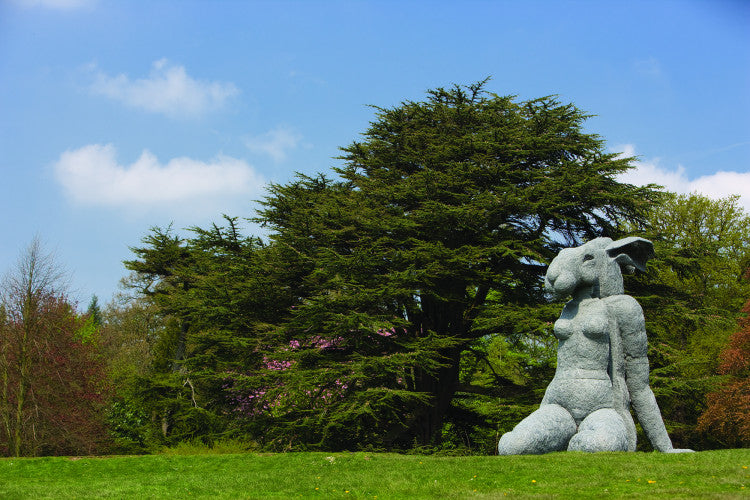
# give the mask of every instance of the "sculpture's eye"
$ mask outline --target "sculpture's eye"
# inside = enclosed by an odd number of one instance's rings
[[[584,262],[595,259],[593,258],[595,257],[591,254],[585,254],[583,258],[583,259]]]

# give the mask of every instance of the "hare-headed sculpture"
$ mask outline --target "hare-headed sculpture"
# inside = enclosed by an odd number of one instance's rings
[[[544,283],[552,294],[559,298],[571,296],[554,326],[554,332],[559,341],[556,372],[544,395],[540,407],[499,440],[498,449],[500,455],[538,454],[561,450],[596,451],[634,451],[636,446],[635,426],[630,411],[631,405],[654,449],[663,452],[691,451],[674,449],[667,433],[655,398],[649,386],[649,367],[647,357],[647,340],[643,312],[636,300],[624,293],[622,273],[645,269],[646,261],[653,256],[653,245],[647,240],[635,236],[614,241],[609,238],[597,238],[578,247],[563,249],[550,264]]]

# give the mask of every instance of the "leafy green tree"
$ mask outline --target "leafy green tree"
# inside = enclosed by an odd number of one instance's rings
[[[300,281],[294,284],[298,299],[288,322],[278,329],[277,346],[286,346],[276,354],[289,366],[278,374],[285,380],[284,392],[298,397],[272,396],[279,416],[277,430],[302,441],[336,449],[359,446],[405,447],[438,443],[446,415],[460,386],[461,355],[490,333],[514,337],[508,319],[520,307],[544,302],[542,283],[544,265],[562,246],[600,235],[614,236],[623,220],[640,220],[656,192],[616,182],[616,175],[628,169],[632,160],[605,153],[602,139],[581,129],[587,116],[571,104],[562,104],[551,97],[522,102],[488,93],[481,82],[470,86],[430,90],[426,102],[405,102],[394,108],[376,108],[376,118],[360,140],[344,148],[338,180],[302,176],[288,185],[272,185],[257,220],[271,228],[271,244],[295,255],[293,262]],[[490,291],[495,294],[494,326],[486,315]]]
[[[650,262],[646,273],[626,277],[626,287],[643,305],[649,337],[653,388],[676,446],[698,448],[709,445],[696,430],[697,419],[706,408],[706,394],[715,387],[721,350],[734,330],[740,310],[750,295],[750,283],[742,277],[750,262],[750,217],[743,211],[736,196],[713,200],[699,194],[681,195],[665,194],[663,200],[652,207],[645,226],[631,225],[627,228],[654,241],[656,257]]]
[[[85,323],[78,333],[79,337],[83,343],[97,341],[99,336],[102,324],[102,318],[101,311],[98,304],[98,298],[94,295],[91,300],[85,314]]]
[[[160,340],[164,326],[163,318],[156,307],[141,298],[130,297],[119,293],[102,311],[100,342],[102,350],[108,362],[110,377],[116,387],[125,387],[131,384],[134,379],[146,375],[152,367],[155,345]]]
[[[161,427],[161,441],[169,443],[189,439],[202,439],[209,442],[218,435],[232,431],[234,394],[242,384],[258,385],[254,378],[263,359],[259,345],[271,321],[280,321],[289,310],[288,290],[283,285],[273,281],[275,273],[263,256],[268,252],[257,239],[241,236],[235,219],[226,217],[227,227],[214,226],[210,229],[192,228],[192,238],[180,238],[167,229],[155,228],[143,241],[145,246],[133,249],[138,259],[126,262],[126,266],[134,272],[129,286],[138,291],[143,300],[157,311],[162,325],[152,347],[152,362],[147,375],[138,381],[139,398]]]
[[[443,433],[448,445],[453,441],[453,447],[494,454],[500,434],[511,430],[521,420],[537,408],[547,386],[554,374],[556,363],[557,341],[553,333],[553,323],[558,316],[563,304],[559,303],[545,303],[533,305],[516,305],[499,302],[494,293],[490,293],[484,310],[475,323],[475,330],[486,334],[472,342],[462,354],[459,388],[446,418],[449,423]]]
[[[154,348],[164,334],[164,320],[155,306],[138,297],[131,297],[120,293],[100,312],[101,318],[99,338],[102,353],[107,363],[107,370],[114,392],[108,408],[108,422],[113,441],[113,450],[118,453],[136,454],[148,451],[154,429],[151,425],[150,405],[139,397],[144,379],[148,379],[153,369]]]
[[[86,311],[86,315],[91,319],[94,325],[98,327],[102,325],[103,321],[102,311],[99,305],[98,297],[95,295],[93,295],[89,304]]]

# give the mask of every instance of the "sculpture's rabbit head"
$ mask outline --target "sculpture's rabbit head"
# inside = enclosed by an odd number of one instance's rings
[[[624,293],[622,273],[632,273],[636,269],[644,271],[647,260],[654,256],[652,243],[646,239],[635,237],[629,237],[614,241],[609,238],[601,237],[592,240],[578,247],[564,249],[552,260],[545,277],[545,286],[557,298],[563,298],[572,294],[580,287],[593,285],[592,296],[601,298]]]

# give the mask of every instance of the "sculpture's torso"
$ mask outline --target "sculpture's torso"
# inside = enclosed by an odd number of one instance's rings
[[[548,388],[545,397],[545,402],[559,405],[567,409],[578,423],[596,409],[612,408],[614,404],[611,379],[608,372],[610,353],[610,336],[613,326],[605,301],[595,298],[580,301],[574,300],[567,303],[560,317],[555,323],[554,332],[559,341],[558,352],[558,364],[555,376]]]

